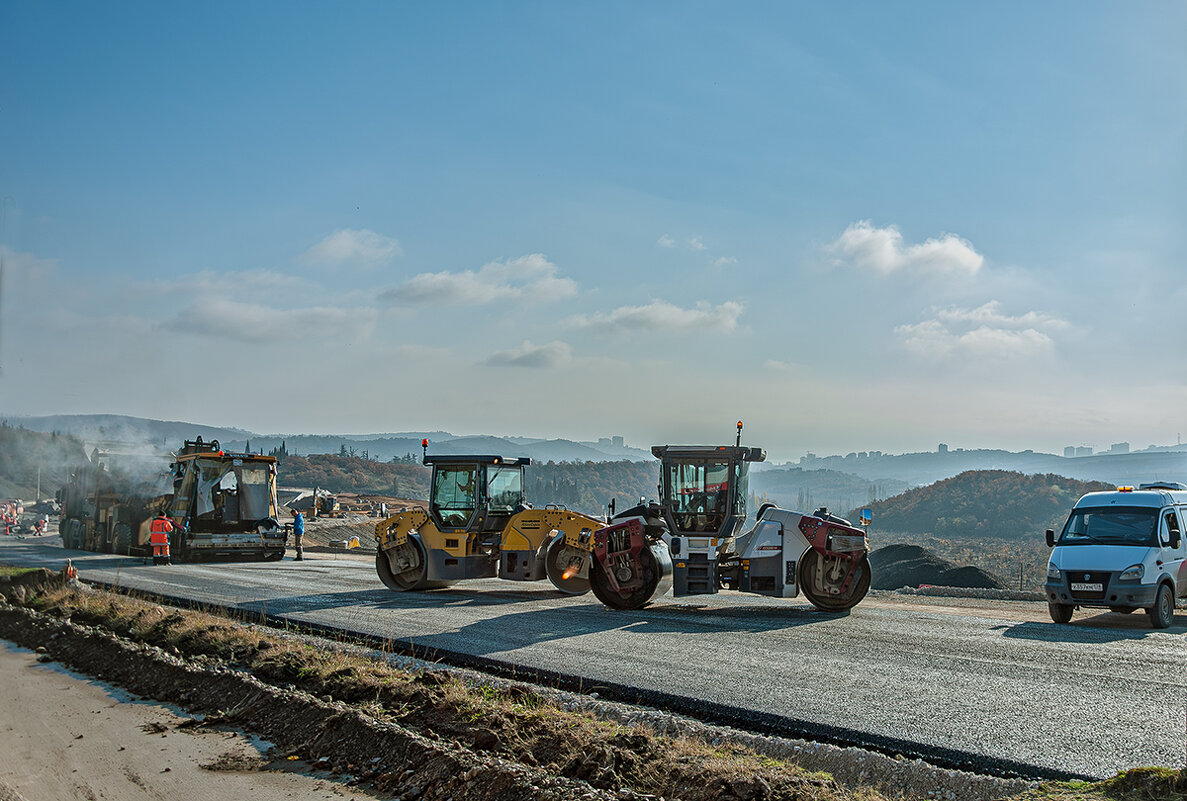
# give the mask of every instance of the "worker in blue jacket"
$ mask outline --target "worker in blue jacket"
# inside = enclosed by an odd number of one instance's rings
[[[302,540],[304,531],[304,518],[302,512],[298,510],[294,512],[294,518],[292,526],[294,537],[294,543],[296,551],[295,561],[299,561],[303,560]]]

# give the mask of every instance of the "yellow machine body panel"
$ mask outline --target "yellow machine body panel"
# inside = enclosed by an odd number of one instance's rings
[[[526,509],[513,516],[504,531],[502,549],[507,550],[537,550],[551,541],[558,532],[564,534],[566,542],[589,550],[592,533],[606,525],[603,521],[566,509]],[[584,534],[584,545],[579,544]]]
[[[388,517],[376,524],[375,533],[376,542],[379,550],[384,550],[405,544],[410,534],[423,528],[431,527],[436,532],[436,527],[432,522],[428,514],[423,508],[415,507],[402,511]]]

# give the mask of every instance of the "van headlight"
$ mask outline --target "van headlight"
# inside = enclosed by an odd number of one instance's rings
[[[1061,570],[1052,563],[1049,563],[1047,569],[1047,579],[1051,581],[1059,581],[1062,577]]]
[[[1140,581],[1144,576],[1144,564],[1135,564],[1122,571],[1119,576],[1119,580],[1126,581]]]

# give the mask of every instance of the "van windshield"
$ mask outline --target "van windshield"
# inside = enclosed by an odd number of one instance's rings
[[[1063,529],[1058,545],[1098,544],[1156,546],[1157,509],[1146,507],[1110,507],[1074,509]]]

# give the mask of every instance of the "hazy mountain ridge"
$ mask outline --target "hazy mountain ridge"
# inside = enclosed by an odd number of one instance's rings
[[[1076,479],[1135,484],[1156,479],[1187,481],[1187,445],[1157,446],[1127,454],[1104,453],[1092,456],[1066,457],[1031,451],[1013,452],[993,449],[933,451],[893,455],[876,452],[853,453],[846,456],[805,457],[797,463],[753,465],[750,490],[785,505],[797,506],[801,490],[812,493],[811,502],[838,510],[896,493],[910,486],[923,486],[971,470],[1002,470],[1036,474],[1056,474]],[[10,423],[36,431],[72,433],[89,443],[101,441],[141,442],[176,449],[182,441],[196,436],[217,440],[229,448],[268,452],[283,445],[290,454],[362,455],[380,461],[421,456],[421,439],[429,439],[431,453],[458,454],[467,452],[529,457],[537,462],[652,461],[649,450],[596,442],[485,435],[456,435],[441,431],[414,431],[380,434],[259,434],[236,428],[144,419],[120,415],[58,415],[38,417],[10,417]]]
[[[329,454],[350,455],[367,454],[367,458],[387,461],[411,454],[419,459],[422,439],[429,439],[429,452],[444,454],[480,453],[508,456],[526,456],[539,461],[613,461],[625,459],[644,461],[652,459],[649,451],[628,447],[602,446],[597,443],[577,442],[563,439],[511,438],[486,435],[456,435],[443,431],[384,434],[260,434],[237,428],[154,420],[121,415],[53,415],[36,417],[7,417],[13,425],[36,431],[71,433],[88,443],[105,442],[145,443],[175,451],[185,440],[200,436],[207,441],[216,439],[227,449],[246,449],[249,445],[253,452],[268,452],[283,445],[289,454]]]
[[[873,528],[896,532],[919,532],[944,537],[1036,538],[1047,528],[1059,528],[1078,497],[1088,492],[1109,489],[1114,485],[1098,482],[1086,482],[1053,474],[1025,475],[1019,472],[990,470],[986,471],[968,471],[925,487],[914,488],[894,497],[866,504],[873,511]],[[857,508],[848,513],[856,518]]]
[[[825,506],[839,514],[867,502],[898,494],[911,487],[906,482],[895,479],[870,480],[860,476],[835,470],[806,470],[797,467],[783,468],[772,468],[750,473],[750,490],[760,501],[764,499],[785,508],[806,512]]]

